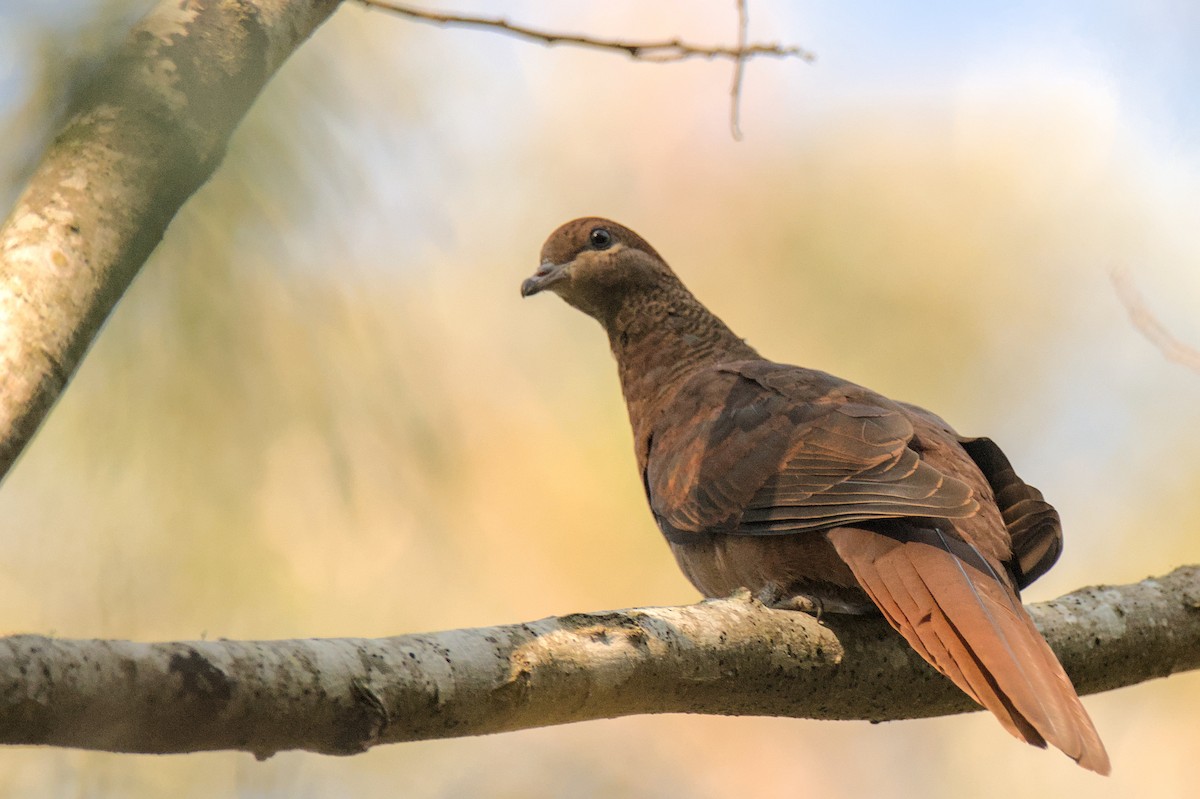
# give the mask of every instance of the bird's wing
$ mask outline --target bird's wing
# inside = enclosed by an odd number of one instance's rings
[[[664,532],[674,540],[686,540],[689,533],[723,533],[749,535],[794,533],[880,519],[909,517],[960,518],[978,513],[979,504],[968,484],[938,470],[920,457],[912,423],[903,408],[871,392],[819,372],[762,361],[724,365],[694,377],[684,389],[651,446],[645,476],[652,507]]]
[[[1060,518],[1054,507],[1045,501],[1039,490],[1021,480],[1000,448],[988,438],[968,438],[959,437],[958,441],[978,466],[994,492],[995,500],[1011,538],[1012,561],[1010,565],[1019,588],[1024,588],[1050,569],[1061,554],[1063,542]]]

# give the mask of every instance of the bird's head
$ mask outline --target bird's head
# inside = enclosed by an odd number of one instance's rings
[[[542,248],[540,265],[534,274],[521,283],[521,295],[527,297],[549,289],[570,304],[604,323],[629,295],[662,284],[664,279],[674,280],[674,275],[655,250],[638,235],[624,226],[603,218],[590,217],[573,220],[561,226],[551,234]]]

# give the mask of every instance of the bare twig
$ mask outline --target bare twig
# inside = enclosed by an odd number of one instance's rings
[[[1200,351],[1179,340],[1146,306],[1143,298],[1126,271],[1115,268],[1110,274],[1111,279],[1119,298],[1125,307],[1134,326],[1153,344],[1158,348],[1167,359],[1200,373]]]
[[[622,51],[634,59],[655,62],[673,62],[699,58],[710,60],[720,58],[739,60],[756,57],[798,58],[810,62],[816,59],[813,53],[797,46],[785,46],[775,43],[747,44],[741,41],[737,47],[703,46],[689,43],[677,38],[657,41],[635,41],[620,39],[604,39],[588,36],[541,30],[511,23],[507,19],[438,13],[387,0],[359,0],[365,5],[388,10],[417,20],[439,25],[451,25],[492,29],[513,36],[552,45],[565,44],[591,48]]]
[[[623,39],[608,39],[536,29],[511,23],[506,19],[434,12],[389,0],[360,0],[364,5],[388,10],[416,20],[444,26],[449,25],[483,28],[552,46],[562,44],[623,52],[635,60],[663,63],[700,58],[709,60],[724,58],[736,62],[731,93],[730,126],[734,140],[741,140],[742,135],[739,124],[741,90],[745,61],[757,57],[796,58],[809,62],[816,60],[813,53],[797,46],[787,46],[776,43],[748,43],[748,16],[746,0],[737,0],[739,23],[736,47],[695,45],[677,38],[657,41],[635,41]]]
[[[731,92],[730,123],[731,135],[737,141],[742,141],[742,133],[740,127],[740,107],[742,82],[744,73],[745,57],[737,57],[735,61],[735,67]],[[746,0],[737,0],[738,22],[738,50],[742,51],[746,48],[748,41],[748,12]]]

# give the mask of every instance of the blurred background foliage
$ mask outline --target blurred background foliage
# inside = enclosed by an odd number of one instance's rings
[[[487,34],[420,27],[348,3],[283,69],[239,129],[219,173],[187,204],[103,331],[70,388],[0,492],[0,630],[82,637],[178,638],[379,635],[510,622],[574,611],[694,601],[645,511],[612,362],[596,324],[548,297],[522,303],[516,292],[552,227],[579,214],[608,214],[643,233],[720,316],[769,356],[828,370],[938,411],[966,434],[990,434],[1063,512],[1068,544],[1061,564],[1026,594],[1036,601],[1094,582],[1124,583],[1198,560],[1200,377],[1167,361],[1132,328],[1107,278],[1110,268],[1129,268],[1159,317],[1183,339],[1200,345],[1200,181],[1198,12],[1186,4],[978,4],[788,3],[760,0],[751,5],[753,35],[815,48],[818,64],[752,62],[747,72],[740,145],[726,132],[728,64],[642,65],[601,53],[539,48]],[[1063,796],[1189,795],[1200,777],[1199,678],[1186,675],[1087,699],[1116,767],[1108,781],[1014,742],[985,715],[880,725],[680,716],[624,719],[482,738],[387,747],[355,758],[213,754],[153,758],[43,749],[0,750],[0,796],[525,796]],[[0,11],[0,196],[10,206],[79,85],[149,3],[144,0],[8,0]],[[452,6],[595,35],[730,41],[735,17],[732,2],[479,3]]]

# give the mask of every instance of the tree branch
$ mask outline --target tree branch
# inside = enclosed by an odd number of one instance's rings
[[[1164,357],[1193,371],[1200,373],[1200,350],[1190,346],[1179,339],[1149,310],[1141,294],[1126,271],[1117,269],[1111,272],[1110,277],[1119,298],[1126,309],[1132,323],[1145,338],[1158,348]]]
[[[178,208],[210,176],[222,158],[228,138],[265,83],[293,50],[334,11],[341,0],[163,0],[134,30],[81,98],[76,112],[54,141],[0,232],[0,479],[4,476],[33,435],[74,372],[94,336],[159,240]]]
[[[341,0],[164,0],[135,28],[101,73],[49,150],[0,231],[0,481],[6,475],[70,380],[95,335],[159,240],[178,208],[216,170],[232,131],[269,78],[295,48],[335,10]],[[696,46],[677,39],[643,42],[608,40],[536,30],[498,19],[434,13],[380,0],[362,2],[427,22],[482,27],[549,44],[566,44],[622,51],[639,60],[676,61],[692,58],[730,58],[736,62],[731,123],[737,136],[737,108],[744,60],[758,56],[813,58],[799,47],[746,43],[744,0],[739,0],[739,38],[737,48]]]
[[[730,129],[732,137],[737,141],[742,141],[742,133],[740,127],[740,107],[742,86],[746,57],[740,55],[735,61],[734,75],[731,88],[730,111]],[[738,24],[738,42],[737,49],[744,52],[748,44],[748,26],[749,22],[747,0],[737,0]]]
[[[696,45],[677,38],[651,41],[638,41],[623,39],[609,39],[537,29],[512,23],[503,18],[441,13],[430,11],[390,0],[358,0],[365,5],[391,11],[415,20],[443,26],[478,27],[551,46],[566,45],[623,52],[633,59],[661,63],[698,59],[710,60],[720,58],[738,61],[756,57],[796,58],[810,62],[816,59],[814,54],[797,46],[786,46],[776,43],[747,44],[742,36],[736,47]]]
[[[745,61],[757,57],[797,58],[811,63],[816,58],[812,52],[796,46],[787,46],[776,43],[748,43],[748,0],[737,0],[738,23],[736,47],[696,45],[677,38],[654,41],[638,41],[623,39],[609,39],[537,29],[512,23],[502,18],[432,12],[392,0],[358,0],[365,5],[390,11],[418,21],[444,26],[450,25],[482,28],[551,46],[562,44],[621,52],[636,60],[664,63],[700,58],[709,60],[721,58],[733,60],[735,65],[730,98],[730,131],[734,139],[740,141],[742,137],[739,123],[742,85]]]
[[[111,751],[159,753],[225,749],[249,751],[263,758],[279,750],[299,749],[332,754],[352,754],[382,743],[473,735],[635,714],[681,712],[881,721],[957,713],[979,708],[928,666],[878,617],[828,617],[820,623],[805,614],[767,609],[744,596],[687,606],[576,614],[522,624],[376,639],[143,643],[54,639],[28,635],[0,639],[0,743],[45,744]],[[1124,586],[1086,588],[1030,609],[1083,695],[1200,667],[1200,566],[1186,566],[1164,577]]]

